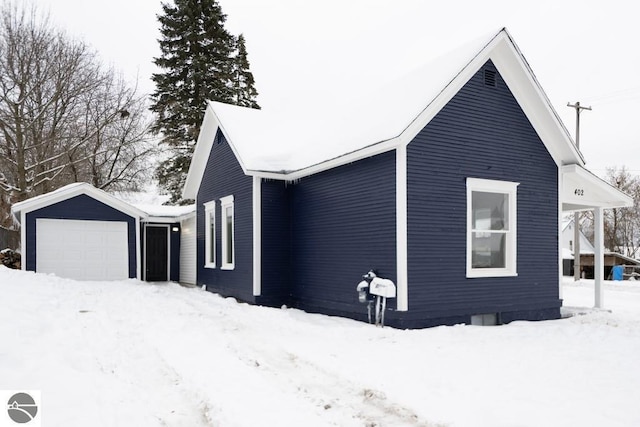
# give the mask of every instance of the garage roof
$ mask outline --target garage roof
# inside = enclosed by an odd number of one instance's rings
[[[54,191],[13,204],[12,209],[13,214],[20,220],[20,215],[28,213],[83,194],[87,195],[105,204],[130,216],[143,219],[147,218],[148,214],[141,210],[87,183],[72,183]]]

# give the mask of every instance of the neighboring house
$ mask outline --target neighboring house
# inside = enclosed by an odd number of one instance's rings
[[[638,276],[640,261],[615,252],[605,251],[604,254],[604,278],[611,280],[612,278],[612,270],[614,266],[624,266],[625,278],[633,277],[634,281]],[[583,278],[594,279],[594,254],[583,253],[581,252],[581,266]],[[635,272],[637,274],[630,274]]]
[[[631,199],[584,169],[584,160],[507,30],[502,30],[490,38],[464,47],[359,102],[337,99],[334,107],[321,112],[282,113],[248,109],[212,102],[207,107],[183,196],[197,200],[197,282],[208,290],[256,304],[294,306],[309,311],[364,320],[368,309],[357,301],[356,285],[370,268],[397,285],[397,298],[389,301],[386,322],[399,328],[475,322],[487,318],[497,323],[558,318],[560,314],[561,218],[564,211],[593,209],[599,219],[604,208],[630,205]]]
[[[562,248],[568,250],[571,254],[571,259],[573,259],[573,253],[574,249],[573,245],[574,235],[574,220],[570,219],[564,218],[562,222]],[[581,254],[594,254],[594,246],[584,234],[580,230],[580,250]]]
[[[574,219],[563,218],[562,225],[562,248],[563,270],[563,275],[568,276],[573,276],[574,256],[574,247],[573,243],[574,237]],[[587,254],[591,256],[593,267],[593,261],[594,247],[587,237],[580,230],[580,251],[581,255]],[[581,266],[585,266],[581,261]],[[593,270],[591,276],[593,279]]]
[[[564,218],[562,224],[562,240],[563,274],[566,276],[573,276],[574,258],[573,246],[574,232],[574,219]],[[580,230],[580,264],[583,278],[592,279],[594,278],[595,261],[594,260],[595,248],[586,236]],[[619,265],[628,266],[628,270],[635,271],[631,266],[635,266],[640,265],[640,261],[616,252],[604,251],[604,278],[610,278],[613,266]]]
[[[134,278],[150,281],[181,281],[195,284],[195,257],[191,254],[195,246],[193,207],[136,207],[86,183],[75,183],[46,194],[14,204],[11,209],[21,224],[22,269],[82,280],[114,280]]]

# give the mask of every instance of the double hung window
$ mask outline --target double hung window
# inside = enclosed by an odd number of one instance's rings
[[[517,275],[516,260],[517,189],[518,183],[512,182],[467,178],[467,277],[484,277],[513,276]]]
[[[216,228],[215,215],[216,201],[211,201],[204,204],[205,208],[205,268],[216,268]]]
[[[229,270],[234,269],[235,265],[235,250],[234,227],[234,199],[233,195],[220,198],[221,204],[221,217],[222,223],[221,227],[222,253],[222,261],[221,268]]]

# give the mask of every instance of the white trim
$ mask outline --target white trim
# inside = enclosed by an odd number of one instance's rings
[[[234,200],[234,196],[233,195],[229,195],[219,199],[221,203],[221,205],[226,205],[233,204]]]
[[[179,282],[196,285],[197,281],[197,219],[196,215],[189,215],[183,217],[180,222],[180,240],[179,257],[180,261],[179,278]]]
[[[230,195],[220,198],[221,206],[221,213],[220,217],[221,221],[221,270],[233,270],[235,267],[235,220],[234,195]],[[228,237],[227,224],[227,209],[231,207],[231,254],[228,253],[227,241]],[[231,261],[228,260],[230,256]]]
[[[633,198],[624,193],[577,164],[566,165],[561,168],[562,176],[562,186],[559,195],[563,203],[563,211],[569,211],[589,210],[597,207],[608,208],[628,207],[633,206]]]
[[[470,58],[433,99],[425,99],[425,108],[414,117],[408,117],[409,125],[398,134],[383,141],[372,140],[369,145],[330,159],[326,159],[297,170],[259,170],[246,162],[236,144],[244,141],[233,141],[216,113],[215,103],[209,102],[206,111],[183,194],[184,198],[194,198],[200,185],[217,130],[221,130],[245,174],[264,178],[291,181],[329,169],[394,149],[399,145],[409,143],[432,119],[488,60],[492,60],[497,69],[516,99],[557,165],[576,163],[580,165],[585,164],[581,154],[576,148],[569,134],[539,83],[521,52],[506,29],[502,29],[493,36],[481,49]],[[261,114],[256,110],[246,109],[248,114]]]
[[[277,172],[250,170],[245,170],[246,175],[257,176],[267,179],[274,179],[279,180],[292,181],[340,166],[396,149],[398,148],[403,140],[399,135],[388,140],[372,144],[368,146],[352,152],[297,170],[288,172]]]
[[[397,291],[397,311],[408,311],[408,251],[407,242],[408,236],[407,213],[407,154],[405,145],[402,145],[396,149],[396,237],[397,275],[396,279]]]
[[[147,228],[151,227],[162,228],[166,229],[167,243],[167,272],[166,281],[170,281],[171,273],[171,226],[167,224],[150,224],[146,223],[143,227],[144,241],[143,271],[142,280],[147,281],[146,267],[147,261],[147,254],[148,250],[146,238],[147,232]]]
[[[142,277],[143,272],[141,263],[142,253],[141,244],[141,226],[139,218],[135,218],[135,237],[136,241],[135,245],[136,257],[136,278],[141,281],[143,276]],[[128,236],[127,239],[128,242]]]
[[[466,278],[517,276],[517,187],[519,183],[513,182],[471,178],[466,178],[467,192],[467,227],[466,231],[467,235],[466,256]],[[505,232],[506,238],[506,251],[505,268],[472,268],[472,237],[473,233],[472,228],[472,192],[484,192],[505,194],[509,195],[508,214],[509,229]]]
[[[199,135],[196,143],[182,195],[183,199],[196,199],[197,195],[206,167],[216,134],[220,124],[210,102],[208,102],[205,111]]]
[[[262,181],[260,177],[253,177],[253,201],[252,205],[253,215],[253,296],[261,296],[261,227],[262,223],[261,186]]]
[[[12,209],[13,213],[20,212],[28,213],[59,202],[84,194],[132,217],[146,218],[148,215],[143,211],[87,183],[73,183],[54,191],[13,204]]]
[[[147,223],[154,224],[170,224],[179,223],[184,215],[183,216],[177,217],[170,217],[150,216],[145,219],[146,224]]]
[[[203,203],[205,210],[205,253],[204,268],[215,269],[217,257],[216,248],[216,226],[215,222],[216,218],[216,200]],[[212,214],[213,216],[213,230],[211,224]],[[213,249],[213,254],[211,253]],[[210,260],[213,259],[213,262]]]
[[[558,277],[559,299],[563,299],[563,271],[564,267],[563,260],[563,231],[564,233],[563,224],[562,201],[561,195],[562,187],[563,186],[562,181],[563,174],[562,173],[561,168],[558,168],[557,175],[558,183],[557,196],[558,210],[557,214],[558,220],[558,237],[557,241],[558,261],[559,270],[558,271]]]
[[[21,220],[21,270],[26,271],[27,267],[27,263],[28,253],[26,245],[27,226],[26,219],[26,213],[23,211],[20,212]],[[35,271],[35,266],[34,269]]]

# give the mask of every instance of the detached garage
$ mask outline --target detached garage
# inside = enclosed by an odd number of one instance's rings
[[[61,277],[71,278],[79,280],[114,280],[130,278],[141,278],[140,263],[140,222],[147,217],[146,213],[86,183],[77,183],[68,185],[50,193],[32,198],[15,204],[12,209],[21,222],[22,269],[45,273],[53,273]]]

